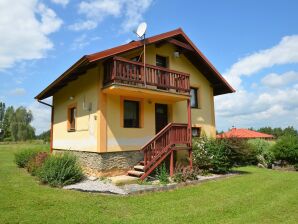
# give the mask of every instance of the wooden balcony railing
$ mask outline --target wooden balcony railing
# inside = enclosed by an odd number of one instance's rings
[[[143,63],[130,61],[124,58],[114,57],[112,61],[106,63],[105,65],[104,86],[111,84],[116,83],[136,86],[146,88],[156,87],[161,90],[170,91],[183,94],[189,94],[190,88],[189,74],[181,72],[175,71],[165,68],[152,65],[146,64],[145,69],[146,71],[144,76],[144,67]]]
[[[141,150],[144,154],[144,172],[145,172],[141,178],[142,179],[146,178],[169,154],[177,145],[184,145],[188,147],[191,145],[191,134],[188,128],[188,124],[170,123],[165,127],[151,140],[144,146],[143,146]]]

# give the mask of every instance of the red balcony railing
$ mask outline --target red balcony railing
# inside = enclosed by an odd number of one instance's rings
[[[152,65],[146,64],[145,69],[146,71],[144,76],[144,64],[139,62],[135,62],[122,58],[118,57],[114,57],[112,61],[106,63],[105,68],[104,85],[115,84],[115,83],[129,85],[137,86],[143,88],[149,88],[156,87],[158,89],[175,92],[183,94],[189,94],[190,89],[189,74],[172,70],[165,68]]]

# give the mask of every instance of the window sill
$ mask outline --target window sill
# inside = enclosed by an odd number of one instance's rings
[[[73,129],[69,129],[66,131],[71,132],[75,132],[77,130]]]

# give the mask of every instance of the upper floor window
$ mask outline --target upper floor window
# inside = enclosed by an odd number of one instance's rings
[[[124,100],[124,127],[127,128],[138,128],[140,127],[139,116],[139,103],[138,101]]]
[[[198,89],[196,88],[191,87],[190,90],[190,94],[191,98],[190,100],[191,108],[199,108],[198,97]]]
[[[156,55],[156,66],[163,67],[167,68],[168,67],[167,64],[167,58],[159,55]]]
[[[75,131],[76,129],[76,106],[74,105],[70,106],[68,108],[68,131]]]

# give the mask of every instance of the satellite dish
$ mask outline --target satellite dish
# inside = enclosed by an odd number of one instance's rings
[[[140,24],[139,23],[138,29],[137,27],[136,33],[139,38],[142,38],[145,34],[147,28],[147,24],[144,22]]]

